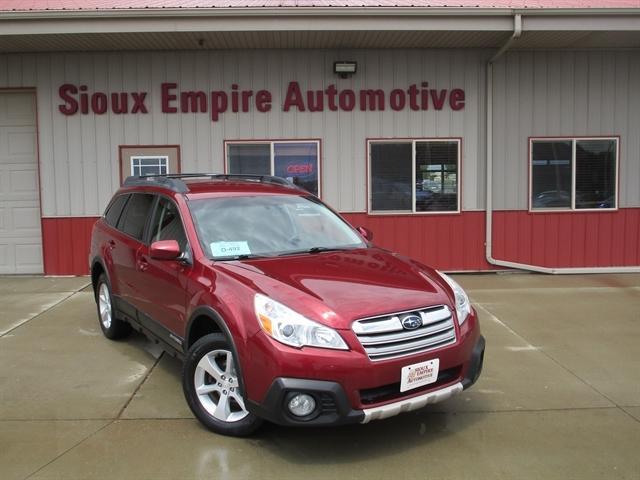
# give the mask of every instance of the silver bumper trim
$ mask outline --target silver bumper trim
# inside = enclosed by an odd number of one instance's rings
[[[360,422],[363,424],[375,420],[384,419],[401,413],[419,409],[429,404],[437,403],[445,400],[463,391],[463,384],[459,382],[442,389],[427,393],[417,397],[410,398],[393,403],[381,406],[363,410],[364,414],[364,419]]]

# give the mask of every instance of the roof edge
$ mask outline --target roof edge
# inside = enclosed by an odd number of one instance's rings
[[[208,16],[215,17],[236,16],[271,17],[289,16],[294,17],[323,16],[330,17],[352,16],[357,17],[398,16],[511,16],[518,14],[530,16],[545,15],[570,16],[601,15],[640,15],[640,8],[548,8],[542,7],[519,9],[507,8],[463,7],[302,7],[255,7],[157,8],[129,8],[61,10],[0,10],[0,19],[18,20],[23,19],[34,20],[92,18],[102,18],[177,17]]]

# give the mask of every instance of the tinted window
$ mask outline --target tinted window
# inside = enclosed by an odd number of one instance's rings
[[[578,140],[576,144],[576,154],[575,205],[576,209],[615,208],[616,172],[616,140]]]
[[[371,209],[375,211],[412,211],[412,189],[411,185],[412,169],[412,143],[372,143],[371,148]]]
[[[168,199],[161,196],[151,224],[151,242],[165,240],[176,240],[180,246],[182,252],[184,252],[187,246],[187,240],[178,210],[176,205]]]
[[[415,152],[416,160],[416,211],[456,211],[458,204],[457,194],[458,190],[458,142],[452,141],[448,142],[416,142]]]
[[[270,144],[248,144],[244,145],[229,145],[228,148],[229,173],[234,174],[251,174],[268,175],[271,173],[270,148]]]
[[[423,141],[407,141],[395,143],[387,142],[371,142],[370,147],[371,197],[371,211],[421,212],[436,211],[456,211],[458,207],[458,184],[459,140],[425,140]]]
[[[563,141],[532,141],[532,208],[571,208],[572,162],[572,141]]]
[[[124,207],[130,195],[119,195],[111,204],[106,211],[104,216],[106,223],[114,227],[115,227],[121,214]]]
[[[118,223],[118,229],[139,240],[143,240],[144,228],[152,206],[154,196],[150,194],[132,194],[127,206],[125,213],[121,217]]]
[[[602,139],[533,140],[531,144],[531,209],[599,209],[616,207],[617,168],[617,139]]]

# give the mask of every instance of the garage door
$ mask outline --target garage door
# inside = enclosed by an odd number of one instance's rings
[[[0,274],[15,273],[43,273],[40,217],[36,138],[35,98],[33,93],[25,92],[0,92]]]

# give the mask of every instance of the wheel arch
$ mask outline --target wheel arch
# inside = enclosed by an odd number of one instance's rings
[[[95,296],[97,286],[97,282],[101,274],[104,274],[107,278],[110,286],[111,282],[110,276],[108,270],[105,266],[101,258],[96,256],[91,263],[91,279],[93,290]]]
[[[244,383],[243,369],[242,364],[234,338],[229,328],[221,316],[216,310],[209,306],[200,306],[193,311],[188,322],[183,343],[183,349],[185,356],[192,345],[205,335],[212,333],[220,333],[224,335],[230,343],[230,347],[236,360],[238,372],[238,377],[241,384],[242,391],[246,400],[246,389]]]

